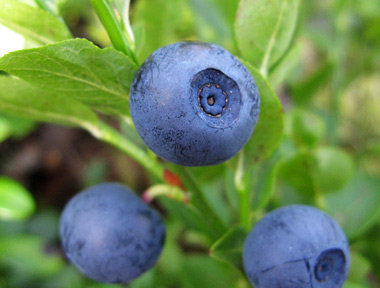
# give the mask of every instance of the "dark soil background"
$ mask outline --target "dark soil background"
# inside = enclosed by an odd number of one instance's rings
[[[86,186],[102,181],[116,181],[126,183],[137,191],[142,191],[149,185],[149,180],[144,172],[136,162],[123,154],[103,143],[98,141],[86,132],[81,130],[46,124],[41,124],[29,135],[22,139],[9,139],[0,144],[0,174],[18,180],[33,194],[38,206],[54,206],[60,208],[76,193]]]

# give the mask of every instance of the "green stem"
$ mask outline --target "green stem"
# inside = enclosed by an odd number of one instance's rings
[[[129,43],[133,50],[135,49],[135,41],[134,36],[130,23],[129,12],[130,4],[130,0],[127,0],[125,4],[124,2],[124,8],[122,14],[122,18],[124,23],[124,27],[126,31],[126,36]]]
[[[45,2],[40,0],[35,0],[35,2],[37,5],[37,6],[46,11],[50,13],[55,16],[55,14]]]
[[[117,131],[103,122],[99,122],[96,127],[92,127],[87,129],[94,137],[111,145],[117,148],[133,158],[152,174],[162,181],[165,181],[164,176],[164,169],[165,169],[157,159],[137,146],[132,142],[123,136]],[[205,217],[204,221],[209,225],[209,232],[212,240],[216,240],[226,232],[227,228],[207,201],[203,191],[199,188],[193,176],[189,170],[183,166],[171,165],[171,170],[179,176],[187,191],[191,192],[190,199],[190,203]]]
[[[126,115],[122,115],[120,118],[121,121],[125,124],[134,129],[135,129],[135,127],[132,119],[131,116]]]
[[[140,164],[145,168],[152,174],[158,178],[158,179],[163,180],[164,171],[164,167],[154,158],[150,156],[150,154],[146,152],[129,140],[121,135],[120,133],[111,127],[104,123],[100,122],[94,131],[90,131],[96,138],[110,144],[136,160]]]
[[[316,207],[322,210],[326,210],[326,205],[327,207],[326,200],[324,194],[317,192],[314,197],[314,202]]]
[[[114,47],[116,49],[122,52],[127,55],[138,65],[139,65],[136,57],[134,51],[132,51],[129,45],[128,41],[123,32],[120,24],[111,6],[107,0],[90,0],[90,1],[102,23],[107,32]]]
[[[188,168],[181,166],[174,166],[174,164],[171,168],[181,179],[187,191],[191,192],[191,197],[189,202],[200,212],[209,227],[209,231],[214,241],[220,238],[227,230],[226,226],[218,216],[207,200],[203,190],[198,186],[191,172]]]
[[[250,209],[250,200],[249,185],[245,184],[244,165],[244,153],[242,150],[239,155],[236,172],[235,173],[235,185],[239,198],[239,213],[241,226],[246,229],[250,229],[250,221],[249,217]]]
[[[189,199],[188,195],[178,187],[165,184],[159,184],[157,185],[152,186],[147,190],[146,190],[142,196],[142,199],[146,202],[150,202],[154,199],[160,196],[165,196],[183,203],[188,203]]]
[[[283,1],[283,4],[274,30],[273,31],[264,55],[262,63],[260,68],[260,72],[265,79],[268,77],[269,63],[270,58],[272,51],[275,46],[277,34],[279,33],[281,25],[286,9],[286,5],[288,5],[287,1]]]

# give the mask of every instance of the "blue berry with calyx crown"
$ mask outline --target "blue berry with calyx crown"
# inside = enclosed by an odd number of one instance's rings
[[[112,283],[127,283],[133,280],[149,269],[154,266],[161,252],[165,239],[165,227],[160,215],[146,204],[136,195],[126,187],[115,183],[103,183],[87,189],[73,197],[65,207],[60,220],[60,233],[62,245],[67,258],[85,275],[99,282]]]
[[[158,49],[142,64],[135,77],[130,90],[130,111],[137,131],[148,147],[160,157],[177,164],[187,166],[201,166],[218,164],[227,160],[239,152],[249,139],[252,134],[258,118],[260,102],[258,90],[254,80],[244,65],[226,50],[216,45],[202,42],[178,42]]]
[[[292,205],[275,210],[269,213],[254,226],[244,244],[243,261],[245,271],[249,279],[255,288],[341,288],[347,276],[349,268],[349,247],[345,234],[336,222],[328,215],[313,207],[301,205]]]

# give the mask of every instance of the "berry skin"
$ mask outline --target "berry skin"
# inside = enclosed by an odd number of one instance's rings
[[[254,226],[244,244],[243,261],[245,271],[249,279],[255,288],[338,288],[342,287],[349,269],[349,249],[347,240],[344,233],[337,223],[328,215],[315,208],[302,205],[292,205],[275,210],[269,213]]]
[[[130,110],[136,129],[148,147],[160,157],[177,164],[187,166],[201,166],[218,164],[225,161],[235,155],[245,144],[249,140],[258,119],[260,102],[258,90],[252,77],[248,71],[236,58],[223,48],[213,44],[198,42],[179,42],[159,49],[152,53],[138,70],[130,90]]]
[[[99,282],[112,283],[127,283],[133,280],[152,267],[156,262],[161,252],[165,238],[165,226],[159,214],[149,207],[136,195],[127,188],[121,185],[113,183],[103,183],[87,189],[71,199],[64,209],[60,223],[60,233],[62,245],[67,257],[83,274]]]

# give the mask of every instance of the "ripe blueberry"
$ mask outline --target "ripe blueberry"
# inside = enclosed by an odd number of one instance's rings
[[[268,214],[256,224],[245,241],[243,253],[243,262],[245,271],[252,284],[257,288],[338,288],[342,287],[349,269],[349,249],[347,240],[342,230],[331,217],[315,208],[302,205],[294,205],[274,210]]]
[[[165,238],[165,227],[159,214],[146,205],[141,199],[125,187],[114,183],[103,183],[90,188],[72,198],[65,207],[60,222],[60,235],[63,248],[68,258],[82,273],[99,282],[114,283],[128,283],[152,267],[156,262],[161,252]]]
[[[256,84],[248,71],[236,58],[223,48],[212,44],[197,42],[180,42],[156,50],[143,64],[138,71],[130,89],[130,111],[137,131],[149,148],[159,156],[174,163],[186,166],[198,166],[218,164],[232,157],[243,147],[250,137],[258,119],[260,101]]]

